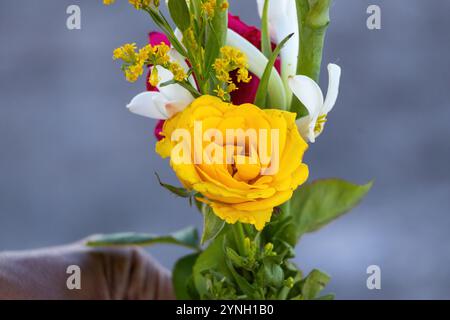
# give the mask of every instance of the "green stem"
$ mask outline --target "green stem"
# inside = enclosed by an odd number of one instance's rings
[[[245,235],[243,227],[241,223],[238,222],[233,225],[232,224],[232,228],[238,252],[241,256],[245,256],[245,247],[244,245]]]
[[[320,73],[323,53],[324,41],[327,29],[330,22],[329,14],[329,10],[332,0],[317,0],[314,5],[310,5],[310,0],[296,0],[297,12],[299,23],[299,30],[300,48],[297,67],[297,74],[307,76],[318,82]],[[291,111],[297,112],[299,118],[308,114],[307,110],[295,96],[291,106]]]
[[[265,0],[263,9],[263,13],[261,31],[261,41],[262,51],[265,56],[269,59],[272,53],[272,49],[270,36],[269,27],[268,15],[269,3],[270,0]]]
[[[291,200],[288,201],[281,206],[281,207],[285,214],[290,215],[291,211]]]

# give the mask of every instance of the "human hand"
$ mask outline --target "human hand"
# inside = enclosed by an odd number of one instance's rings
[[[85,246],[86,240],[71,245],[21,252],[10,252],[0,253],[0,299],[56,299],[69,300],[76,299],[111,300],[126,299],[133,300],[174,299],[171,281],[170,273],[143,250],[135,247],[127,248],[90,248]],[[81,289],[69,290],[66,283],[70,274],[65,273],[70,265],[77,265],[81,271]]]

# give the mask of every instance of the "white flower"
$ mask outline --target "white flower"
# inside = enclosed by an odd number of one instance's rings
[[[230,29],[228,29],[227,36],[227,45],[238,48],[240,50],[248,57],[249,70],[261,79],[268,63],[268,60],[260,50],[247,40],[237,33]],[[271,88],[269,94],[275,107],[285,109],[289,106],[286,101],[285,89],[281,78],[276,69],[272,68],[271,75],[269,79],[269,88]]]
[[[160,86],[165,82],[172,80],[173,76],[172,72],[160,66],[156,66],[160,80],[157,87],[160,92],[151,92],[149,91],[141,93],[134,97],[127,107],[131,112],[148,118],[164,120],[170,118],[177,113],[182,111],[195,100],[190,92],[178,84],[172,84],[165,86]],[[172,49],[170,53],[171,60],[177,61],[183,68],[187,72],[189,68],[184,59],[179,53]],[[188,80],[196,87],[195,82],[192,77]]]
[[[322,133],[325,124],[327,120],[327,114],[331,111],[335,104],[338,96],[341,72],[341,68],[337,65],[333,64],[328,64],[329,79],[329,83],[327,95],[325,99],[319,85],[313,80],[307,76],[299,75],[289,78],[289,85],[292,91],[308,110],[309,115],[297,120],[297,125],[300,133],[305,140],[307,139],[312,143],[314,143],[316,138]]]
[[[293,33],[294,35],[286,44],[280,53],[281,61],[281,70],[282,78],[286,88],[286,92],[290,93],[288,86],[288,78],[296,75],[298,59],[299,47],[298,22],[296,6],[295,0],[269,0],[268,15],[270,33],[274,42],[278,44],[289,35]],[[257,0],[259,14],[262,19],[264,4],[265,0]],[[288,104],[290,102],[292,95],[288,93]]]

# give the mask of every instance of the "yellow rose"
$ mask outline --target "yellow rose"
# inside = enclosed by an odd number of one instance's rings
[[[171,157],[171,166],[186,189],[194,190],[203,195],[203,201],[209,204],[217,216],[231,224],[238,222],[253,224],[258,230],[262,230],[271,217],[274,207],[281,205],[291,198],[294,190],[308,179],[308,167],[302,163],[303,155],[308,146],[298,133],[294,113],[277,110],[263,110],[252,104],[234,105],[211,96],[202,96],[194,101],[190,106],[167,121],[163,129],[164,139],[157,143],[156,150],[163,158]]]

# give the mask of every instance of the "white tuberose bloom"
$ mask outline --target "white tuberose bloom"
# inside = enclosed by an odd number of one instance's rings
[[[160,92],[155,92],[147,91],[139,94],[126,106],[130,111],[138,115],[154,119],[165,120],[170,118],[177,113],[182,111],[195,100],[190,92],[178,84],[172,84],[165,86],[160,86],[165,82],[172,80],[173,76],[172,72],[160,66],[156,66],[160,80],[157,87]],[[188,66],[181,55],[173,49],[172,49],[170,53],[171,60],[176,60],[183,68],[187,73],[188,69]],[[195,86],[195,82],[193,79],[189,79],[191,83]]]
[[[269,0],[268,15],[270,33],[274,42],[278,44],[291,33],[295,35],[289,40],[281,51],[280,55],[281,59],[281,72],[283,81],[285,84],[287,92],[289,92],[288,87],[288,81],[289,77],[296,75],[298,58],[299,46],[298,23],[297,12],[295,0]],[[258,9],[260,17],[262,18],[265,0],[257,0]],[[288,103],[290,103],[290,97],[288,97]]]
[[[313,80],[307,76],[299,75],[289,78],[289,85],[292,91],[303,104],[309,112],[309,115],[297,120],[297,125],[300,133],[305,140],[307,139],[312,143],[314,143],[316,138],[322,133],[325,124],[327,120],[327,114],[331,111],[335,104],[338,96],[341,72],[341,68],[335,64],[328,64],[329,79],[329,83],[327,95],[325,99],[319,85]]]

